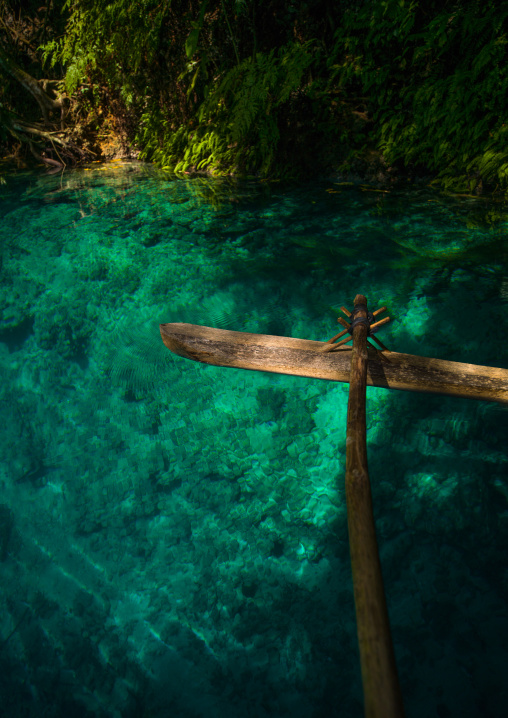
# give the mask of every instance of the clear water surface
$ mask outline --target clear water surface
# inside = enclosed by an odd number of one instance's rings
[[[54,717],[297,718],[354,718],[363,714],[347,537],[344,482],[347,385],[199,365],[171,355],[161,342],[157,324],[172,321],[324,340],[335,334],[339,306],[351,306],[355,293],[367,294],[371,308],[386,304],[394,320],[380,336],[394,350],[507,368],[508,252],[506,221],[482,200],[441,198],[427,190],[386,193],[329,181],[303,185],[172,178],[138,163],[111,163],[57,175],[17,174],[0,187],[1,309],[0,338],[0,683],[2,716]],[[381,555],[406,714],[414,718],[490,718],[508,715],[507,539],[508,535],[508,407],[492,403],[368,388],[369,461]]]

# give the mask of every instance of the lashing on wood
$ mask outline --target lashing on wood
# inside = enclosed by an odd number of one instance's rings
[[[368,337],[372,339],[381,347],[382,351],[390,352],[379,339],[373,333],[390,321],[389,316],[377,322],[373,322],[374,318],[386,310],[384,306],[373,312],[369,312],[365,309],[365,316],[359,317],[358,313],[360,308],[356,307],[352,314],[346,307],[341,307],[341,311],[349,318],[351,318],[351,322],[348,322],[341,317],[338,317],[337,322],[344,326],[344,330],[326,342],[322,350],[324,352],[331,352],[342,346],[349,350],[353,347],[344,346],[353,340],[352,334],[355,324],[359,322],[366,324],[368,328]],[[348,332],[351,336],[344,339],[341,342],[335,343],[337,339],[342,337]],[[369,343],[377,352],[379,350],[369,342]]]

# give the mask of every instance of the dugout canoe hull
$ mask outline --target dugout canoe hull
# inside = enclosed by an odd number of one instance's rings
[[[323,352],[324,342],[310,340],[226,330],[184,323],[160,323],[160,331],[163,342],[169,350],[178,355],[198,362],[220,366],[278,373],[349,383],[351,348],[344,348],[331,352]],[[508,403],[508,370],[394,352],[379,352],[369,347],[367,385],[401,390],[450,395],[503,403]]]

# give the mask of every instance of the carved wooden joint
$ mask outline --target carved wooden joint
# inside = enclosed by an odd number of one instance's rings
[[[367,326],[367,338],[374,340],[384,353],[391,351],[373,334],[390,321],[390,317],[386,317],[378,321],[373,321],[377,316],[388,309],[384,306],[370,313],[365,305],[356,305],[352,313],[346,307],[342,306],[341,310],[350,320],[349,322],[339,316],[337,322],[341,324],[345,329],[341,332],[325,342],[322,350],[324,353],[333,351],[353,341],[353,331],[354,327],[361,323]],[[368,340],[367,344],[378,352],[380,351]],[[350,335],[339,342],[336,341],[341,338],[347,333]],[[346,349],[352,349],[352,347],[343,347]]]

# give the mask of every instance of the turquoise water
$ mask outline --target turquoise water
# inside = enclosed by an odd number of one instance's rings
[[[364,292],[372,309],[386,303],[394,320],[379,336],[393,350],[508,368],[506,341],[508,298],[507,226],[483,200],[442,198],[426,190],[387,193],[331,182],[297,185],[171,178],[140,164],[114,163],[56,175],[20,174],[0,186],[1,310],[0,339],[0,487],[0,697],[5,717],[32,717],[325,718],[362,716],[362,699],[349,563],[344,489],[347,385],[200,365],[172,355],[161,342],[157,324],[171,321],[324,340],[336,333],[338,309]],[[401,684],[408,717],[505,717],[508,710],[507,665],[508,407],[483,402],[371,388],[367,389],[369,460],[379,543]]]

